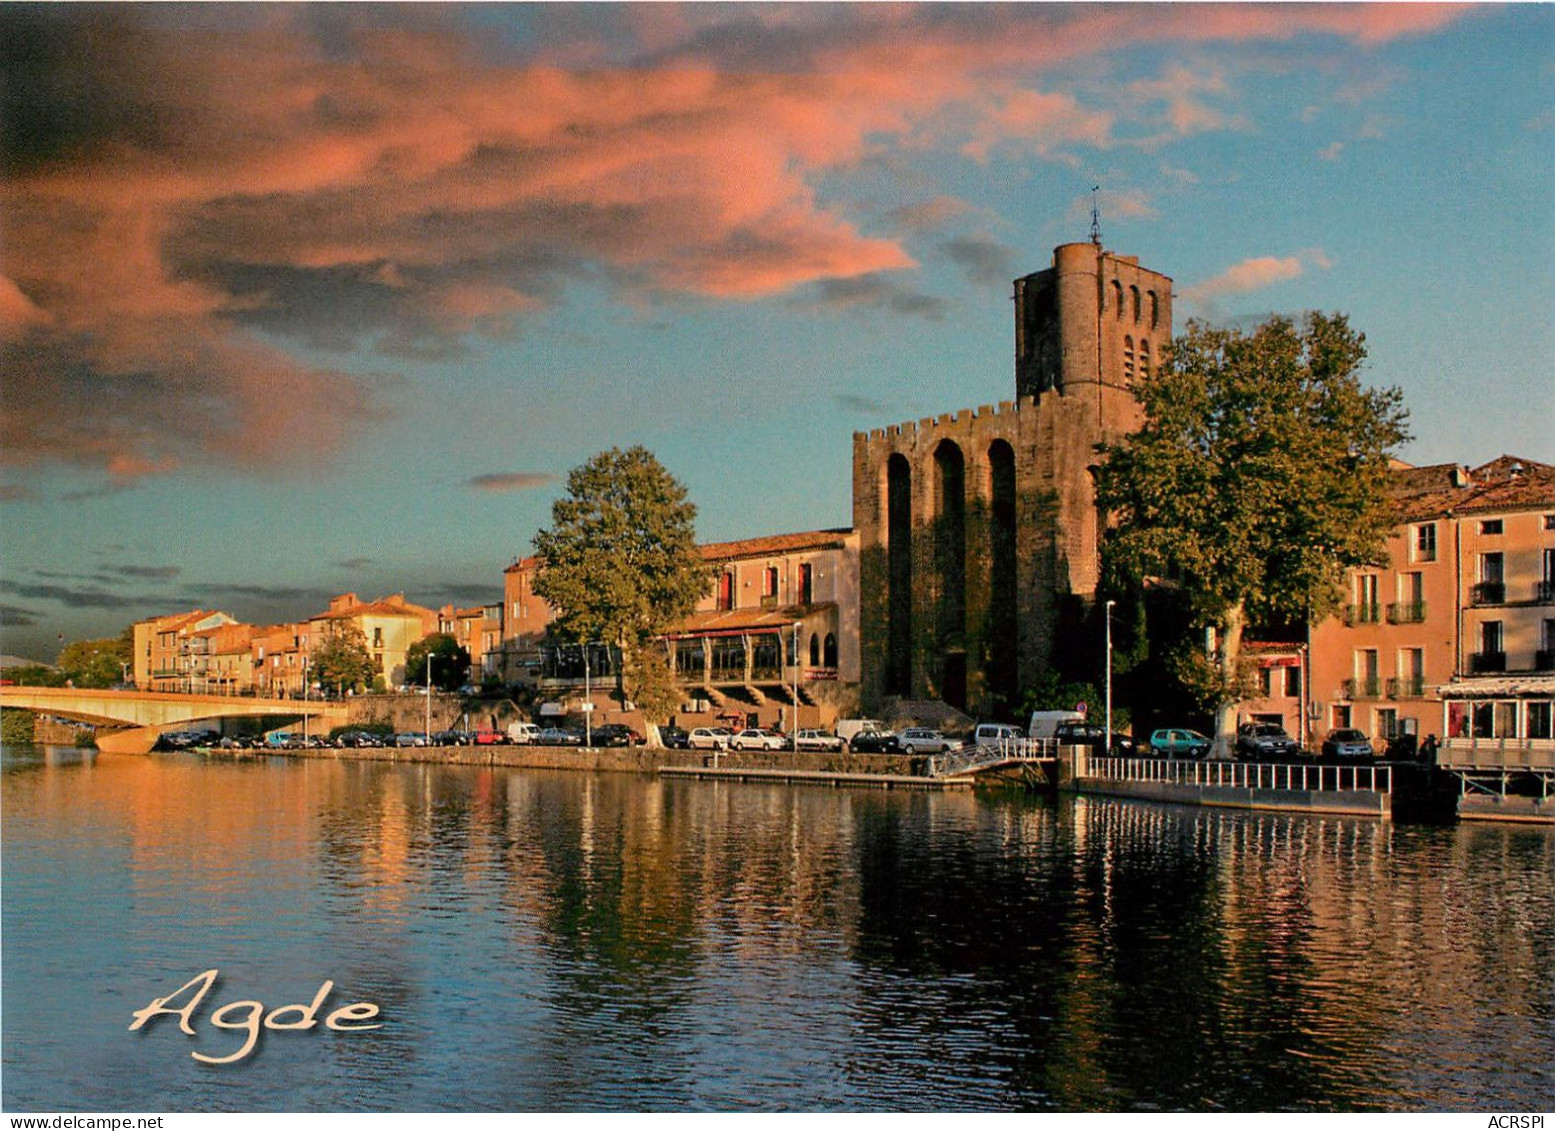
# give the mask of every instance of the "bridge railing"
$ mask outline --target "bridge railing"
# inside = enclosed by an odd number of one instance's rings
[[[1087,776],[1115,781],[1168,783],[1199,786],[1294,791],[1391,793],[1392,789],[1392,767],[1385,765],[1335,765],[1125,758],[1089,758]]]
[[[1020,738],[1003,740],[976,745],[930,757],[927,769],[928,776],[940,777],[973,772],[983,767],[1014,761],[1031,761],[1054,757],[1057,749],[1054,740]]]

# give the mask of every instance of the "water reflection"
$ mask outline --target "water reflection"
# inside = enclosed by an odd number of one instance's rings
[[[193,755],[135,757],[7,753],[4,765],[4,1098],[7,1108],[668,1110],[1396,1109],[1539,1108],[1555,1090],[1555,834],[1513,827],[1410,828],[1365,821],[1160,807],[1109,800],[857,792],[498,769],[283,759],[205,762]],[[328,977],[344,997],[379,1002],[389,1023],[371,1035],[273,1034],[249,1063],[218,1070],[196,1064],[189,1050],[231,1052],[231,1034],[125,1033],[131,1011],[216,965],[227,995],[303,1001]]]

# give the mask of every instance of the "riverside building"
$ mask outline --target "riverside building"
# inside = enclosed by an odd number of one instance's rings
[[[938,700],[978,716],[1006,716],[1019,705],[1021,691],[1063,660],[1094,655],[1088,623],[1098,580],[1100,528],[1091,474],[1098,443],[1119,439],[1141,423],[1132,383],[1154,368],[1172,337],[1172,279],[1103,247],[1094,232],[1092,241],[1058,246],[1051,267],[1014,281],[1014,399],[853,434],[853,517],[859,540],[861,692],[865,709],[875,713],[887,699]]]
[[[1405,750],[1432,733],[1456,754],[1489,747],[1555,748],[1555,466],[1505,455],[1475,468],[1452,464],[1395,467],[1392,488],[1399,516],[1382,563],[1349,571],[1345,604],[1335,616],[1311,627],[1307,645],[1260,650],[1265,696],[1243,705],[1243,718],[1281,722],[1293,736],[1303,727],[1315,747],[1333,729],[1357,728],[1371,737],[1380,754],[1400,739]]]

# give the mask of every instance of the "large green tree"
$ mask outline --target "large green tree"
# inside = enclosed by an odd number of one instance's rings
[[[56,664],[63,677],[79,688],[108,688],[126,679],[127,669],[133,670],[133,627],[114,637],[77,641],[66,644],[60,651]]]
[[[1157,371],[1141,377],[1134,387],[1145,416],[1140,430],[1104,449],[1097,475],[1098,503],[1112,520],[1103,547],[1107,574],[1125,586],[1158,577],[1173,585],[1188,603],[1202,643],[1204,629],[1214,629],[1215,648],[1195,651],[1181,674],[1216,711],[1219,734],[1226,736],[1234,725],[1236,697],[1241,688],[1241,645],[1246,625],[1318,621],[1338,604],[1345,570],[1379,559],[1393,521],[1388,489],[1389,454],[1409,436],[1399,390],[1363,387],[1358,375],[1366,355],[1364,337],[1341,315],[1308,314],[1300,323],[1275,316],[1249,332],[1190,322]]]
[[[553,503],[551,528],[538,531],[534,542],[539,562],[533,589],[557,611],[553,629],[561,638],[577,642],[602,641],[620,648],[624,668],[641,671],[652,662],[638,656],[649,641],[692,611],[711,585],[712,571],[696,549],[694,524],[696,510],[683,487],[645,447],[602,452],[569,474],[566,495]]]
[[[430,664],[432,686],[444,691],[453,691],[466,683],[471,665],[470,652],[448,633],[433,633],[412,643],[407,650],[405,668],[405,684],[426,686],[428,666]]]
[[[365,635],[360,627],[350,622],[340,622],[314,650],[311,657],[310,678],[326,689],[342,692],[368,687],[378,673],[377,665],[368,648]]]

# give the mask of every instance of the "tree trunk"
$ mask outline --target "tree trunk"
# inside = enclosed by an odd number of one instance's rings
[[[1225,614],[1218,658],[1221,677],[1226,690],[1226,696],[1217,707],[1215,740],[1213,756],[1219,758],[1234,758],[1234,749],[1238,698],[1234,690],[1239,687],[1239,669],[1245,623],[1245,612],[1241,601],[1230,606]]]

